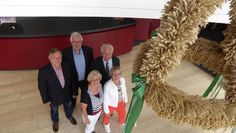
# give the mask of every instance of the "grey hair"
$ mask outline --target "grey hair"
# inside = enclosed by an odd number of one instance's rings
[[[75,37],[81,37],[81,40],[83,40],[82,35],[78,32],[74,31],[76,32],[72,32],[70,38],[71,43],[73,41],[71,40]]]
[[[88,74],[87,79],[88,82],[91,81],[92,78],[96,76],[98,76],[101,81],[102,77],[102,76],[98,70],[93,70]]]
[[[112,54],[114,50],[114,47],[110,44],[102,44],[101,49],[101,53],[103,53],[104,49],[108,48],[111,49]]]

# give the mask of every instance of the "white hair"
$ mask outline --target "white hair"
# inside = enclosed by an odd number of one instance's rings
[[[72,43],[72,39],[75,37],[81,37],[81,40],[83,40],[82,35],[78,32],[73,32],[72,34],[71,32],[70,40]]]
[[[98,70],[93,70],[88,74],[87,79],[88,82],[92,80],[92,78],[96,76],[101,80],[102,78],[102,76]]]
[[[104,49],[105,49],[109,48],[113,54],[114,48],[111,44],[102,44],[101,49],[101,53],[103,53]]]

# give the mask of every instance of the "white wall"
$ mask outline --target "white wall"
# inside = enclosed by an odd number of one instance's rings
[[[222,7],[217,9],[215,13],[213,15],[209,17],[208,21],[211,22],[225,23],[229,23],[229,17],[228,13],[230,9],[229,6],[230,6],[230,2],[228,0],[227,3],[225,3]]]
[[[32,17],[39,16],[84,16],[91,17],[95,16],[102,17],[120,17],[143,18],[160,18],[161,14],[161,10],[163,9],[165,4],[167,0],[0,0],[0,16],[28,16]],[[229,22],[228,18],[227,13],[229,9],[228,4],[225,4],[222,9],[220,9],[212,16],[209,19],[210,22],[228,23]]]

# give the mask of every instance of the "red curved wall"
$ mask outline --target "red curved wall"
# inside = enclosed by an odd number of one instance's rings
[[[44,65],[44,64],[48,63],[47,55],[48,49],[55,47],[61,49],[70,46],[69,36],[56,36],[58,37],[30,38],[0,38],[0,51],[1,49],[0,56],[0,70],[9,70],[32,69],[37,69]],[[95,57],[99,56],[100,52],[100,48],[101,44],[106,43],[110,43],[115,47],[114,55],[118,55],[123,54],[129,52],[132,48],[133,43],[135,35],[135,26],[131,26],[129,27],[108,31],[86,34],[83,35],[84,40],[83,44],[93,47],[94,55]]]
[[[136,21],[136,30],[137,32],[135,34],[135,39],[138,40],[145,41],[151,37],[151,32],[160,26],[160,19],[144,19],[139,18],[135,19]]]

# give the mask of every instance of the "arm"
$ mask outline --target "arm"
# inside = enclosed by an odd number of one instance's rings
[[[84,118],[84,123],[86,124],[90,124],[89,117],[88,119],[87,109],[86,111],[87,107],[87,104],[83,103],[81,103],[81,106],[82,114]]]
[[[38,77],[38,87],[42,100],[42,101],[44,104],[49,102],[50,100],[50,99],[47,93],[47,89],[46,78],[45,73],[41,70],[39,70]]]
[[[85,52],[84,55],[85,56],[86,56],[85,58],[86,64],[87,69],[86,67],[87,70],[87,74],[88,74],[90,70],[91,72],[91,65],[94,59],[93,54],[93,49],[91,47],[85,46],[84,45],[84,50],[87,50],[83,52]]]
[[[120,59],[118,57],[114,56],[112,56],[113,64],[113,66],[120,66]]]
[[[90,72],[95,69],[96,69],[96,64],[95,60],[93,60],[90,65],[89,69],[89,73]]]
[[[123,88],[124,100],[125,105],[126,107],[128,103],[128,99],[127,92],[126,83],[124,78],[122,78],[123,82],[122,80],[123,84]]]
[[[107,115],[109,115],[110,111],[109,110],[108,104],[109,98],[108,91],[109,87],[108,89],[108,84],[105,84],[104,89],[104,100],[103,105],[104,113]]]
[[[117,58],[117,63],[119,67],[120,65],[120,61],[118,57]]]
[[[69,67],[68,70],[69,68],[70,77],[70,81],[71,89],[72,93],[71,93],[73,98],[77,98],[78,94],[78,90],[76,85],[74,81],[77,79],[74,79],[72,68],[72,66],[73,65],[69,64],[68,63]]]
[[[90,52],[91,56],[90,61],[93,61],[94,58],[93,54],[93,50],[94,49],[90,48]]]

